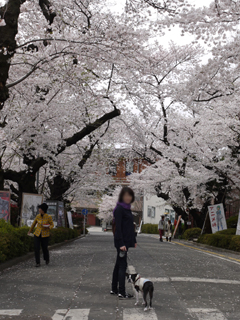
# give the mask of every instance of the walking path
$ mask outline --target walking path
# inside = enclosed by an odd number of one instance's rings
[[[218,252],[211,251],[209,255],[189,247],[165,242],[161,243],[152,236],[138,235],[138,248],[129,250],[129,264],[134,266],[141,275],[152,279],[155,285],[153,304],[154,309],[144,313],[142,306],[135,307],[133,299],[121,300],[109,294],[111,278],[115,257],[115,252],[111,233],[102,232],[97,228],[90,229],[90,236],[77,240],[63,247],[51,251],[51,262],[49,266],[44,265],[40,268],[34,268],[34,260],[26,261],[0,273],[0,320],[124,320],[240,320],[240,314],[240,277],[239,266],[235,260],[239,259],[239,255],[230,254],[229,258],[219,259]],[[131,285],[127,284],[127,290],[132,293]]]

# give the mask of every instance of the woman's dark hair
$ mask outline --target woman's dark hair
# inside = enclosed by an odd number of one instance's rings
[[[127,193],[132,197],[132,201],[131,202],[133,203],[135,199],[134,191],[129,187],[123,187],[119,195],[118,202],[123,202],[123,198],[126,193]]]
[[[171,220],[168,220],[168,223],[171,224]]]

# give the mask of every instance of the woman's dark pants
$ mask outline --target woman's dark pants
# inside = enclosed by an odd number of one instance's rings
[[[38,238],[35,234],[34,236],[34,244],[35,254],[36,264],[40,264],[40,246],[42,247],[43,255],[45,261],[48,262],[49,262],[49,254],[48,247],[49,237],[42,237],[41,234]]]
[[[116,262],[113,273],[112,280],[112,291],[114,292],[118,292],[123,295],[127,294],[126,293],[125,288],[125,281],[127,265],[127,251],[125,255],[125,256],[121,258],[119,255],[120,251],[121,250],[117,250],[117,257]],[[118,288],[119,286],[119,290]]]

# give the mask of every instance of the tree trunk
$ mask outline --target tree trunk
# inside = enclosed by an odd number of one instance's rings
[[[24,173],[19,180],[18,184],[19,188],[19,199],[18,204],[19,208],[21,208],[22,200],[22,193],[31,193],[36,194],[38,193],[36,189],[36,175],[35,173],[31,173],[27,172],[29,173]]]
[[[6,26],[0,26],[0,86],[0,111],[3,107],[4,103],[8,98],[10,94],[6,85],[8,77],[10,65],[11,63],[11,59],[14,55],[16,47],[16,42],[15,37],[18,32],[18,20],[20,12],[20,8],[21,4],[25,2],[25,0],[9,0],[5,6],[0,8],[0,16],[4,19]]]
[[[4,172],[0,167],[0,190],[4,190]]]
[[[193,218],[196,228],[197,227],[202,229],[204,223],[205,215],[200,212],[200,211],[194,208],[195,209],[190,209],[190,214]]]
[[[67,180],[59,174],[58,175],[54,177],[53,181],[48,181],[48,185],[50,190],[50,200],[64,201],[64,195],[71,185],[71,181],[69,180]]]

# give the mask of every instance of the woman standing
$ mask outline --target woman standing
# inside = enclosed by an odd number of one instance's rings
[[[158,225],[159,232],[160,238],[159,237],[160,242],[163,242],[163,238],[165,227],[165,217],[166,216],[162,215]]]
[[[172,225],[171,220],[168,220],[166,228],[166,241],[170,240],[168,241],[171,242],[172,232]]]
[[[133,216],[131,210],[131,203],[133,203],[135,198],[134,193],[132,189],[128,187],[123,187],[119,195],[119,198],[113,214],[114,214],[113,228],[114,236],[114,244],[117,250],[117,257],[116,262],[113,273],[112,280],[112,287],[111,294],[117,294],[121,298],[132,298],[133,296],[126,293],[125,288],[125,280],[127,265],[127,252],[130,247],[136,247],[137,245],[133,221]]]
[[[35,251],[36,267],[40,267],[40,246],[41,244],[44,259],[47,265],[49,264],[49,256],[48,245],[50,233],[50,229],[54,227],[54,224],[51,216],[47,214],[48,205],[46,203],[42,203],[42,204],[38,206],[39,212],[39,213],[36,217],[28,233],[28,234],[32,233],[33,229],[37,223],[37,227],[35,232],[34,233],[34,247]]]

